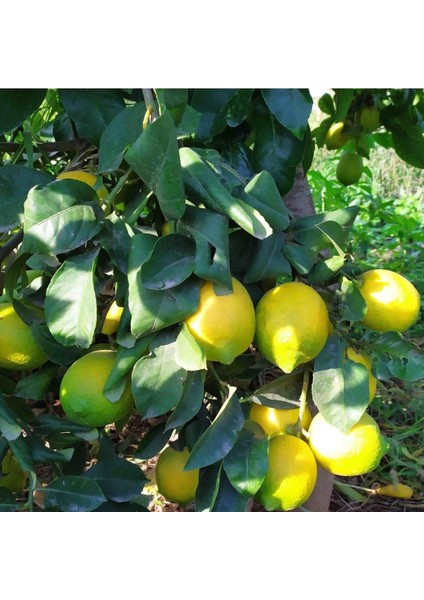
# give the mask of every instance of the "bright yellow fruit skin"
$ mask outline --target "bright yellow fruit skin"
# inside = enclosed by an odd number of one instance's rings
[[[364,353],[357,353],[352,347],[348,347],[346,351],[347,357],[354,362],[359,363],[363,365],[367,368],[369,375],[369,402],[371,402],[375,396],[376,392],[377,385],[377,381],[372,372],[372,361],[371,357]]]
[[[64,172],[59,174],[56,179],[70,179],[80,181],[94,188],[99,198],[100,199],[105,198],[108,194],[107,189],[102,185],[101,187],[95,188],[97,177],[95,174],[90,173],[80,170],[76,170]]]
[[[264,357],[275,364],[285,372],[290,374],[298,365],[308,362],[317,356],[324,346],[328,336],[329,326],[328,310],[321,296],[312,288],[304,283],[296,282],[288,282],[275,287],[264,295],[258,304],[256,310],[256,336],[257,346]]]
[[[374,470],[387,450],[387,445],[375,420],[366,412],[347,434],[330,425],[319,412],[312,420],[309,430],[309,445],[318,463],[326,470],[336,475],[343,476],[352,476],[361,475]]]
[[[309,497],[314,489],[317,477],[317,465],[313,454],[306,443],[293,435],[277,435],[271,438],[269,448],[269,465],[267,474],[258,494],[259,500],[268,511],[279,510],[287,511],[292,510],[304,503]]]
[[[129,417],[133,408],[133,399],[131,391],[131,385],[129,379],[121,397],[118,402],[110,402],[103,394],[103,389],[115,362],[116,352],[109,350],[96,350],[85,355],[73,363],[66,372],[62,380],[60,391],[60,398],[63,409],[67,417],[75,423],[91,427],[101,427]]]
[[[220,362],[224,364],[231,364],[236,357],[248,349],[253,340],[255,329],[255,309],[249,294],[243,285],[232,277],[233,293],[225,295],[216,295],[212,283],[208,281],[202,285],[200,293],[200,301],[197,311],[188,318],[185,322],[191,334],[205,350],[207,360]]]
[[[380,269],[374,269],[364,273],[358,278],[362,283],[360,290],[366,302],[367,311],[362,324],[371,329],[380,332],[397,331],[402,333],[410,327],[417,321],[420,309],[420,296],[416,288],[403,276],[390,270]]]
[[[186,447],[181,451],[177,451],[168,446],[160,455],[156,466],[155,473],[156,482],[159,493],[165,497],[168,501],[179,504],[183,506],[194,501],[199,478],[199,469],[195,469],[187,471],[182,470],[189,456],[189,452]]]
[[[363,170],[363,162],[362,157],[355,153],[349,152],[344,152],[339,160],[336,171],[336,175],[339,182],[346,186],[357,183],[361,177]]]
[[[14,456],[9,450],[1,463],[1,469],[2,475],[0,479],[0,488],[5,488],[16,494],[20,494],[23,490],[27,477],[27,473],[23,470]]]
[[[101,333],[108,335],[114,334],[118,329],[123,310],[123,307],[118,306],[114,300],[109,308],[104,321],[101,331]]]
[[[365,133],[370,133],[378,129],[381,125],[380,120],[380,113],[379,109],[375,106],[371,106],[369,107],[364,107],[361,112],[360,117],[360,123]]]
[[[295,425],[298,419],[299,413],[299,408],[287,409],[274,409],[261,404],[252,403],[250,410],[249,419],[261,425],[267,436],[277,433],[286,433],[287,427]],[[306,430],[309,428],[312,418],[311,414],[307,406],[302,421],[302,428]]]
[[[413,495],[413,490],[410,486],[403,484],[398,483],[396,486],[392,484],[380,487],[374,490],[375,494],[383,496],[388,496],[397,498],[410,499]]]
[[[48,359],[43,351],[36,341],[29,326],[18,316],[11,303],[0,304],[0,367],[6,369],[18,371],[29,370],[35,369],[43,365]]]
[[[329,150],[333,150],[338,149],[345,145],[349,138],[345,134],[341,133],[344,127],[344,122],[336,122],[331,125],[326,135],[325,140],[326,145]]]

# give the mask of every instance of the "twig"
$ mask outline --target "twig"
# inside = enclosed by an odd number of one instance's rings
[[[150,119],[150,123],[151,123],[158,118],[158,113],[157,113],[152,91],[151,89],[144,89],[143,87],[142,91],[143,95],[146,105],[146,112],[149,116],[147,117]]]
[[[21,229],[11,237],[0,249],[0,265],[18,245],[22,242],[24,233],[22,229]]]

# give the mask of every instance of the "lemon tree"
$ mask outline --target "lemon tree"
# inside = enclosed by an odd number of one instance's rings
[[[316,147],[324,146],[339,165],[339,187],[360,185],[370,173],[367,160],[376,143],[392,148],[407,162],[423,169],[422,90],[334,90],[318,99],[324,120],[311,129],[312,96],[307,89],[99,89],[1,90],[0,241],[0,509],[38,511],[143,511],[160,509],[166,502],[179,504],[181,511],[316,510],[318,500],[328,508],[330,497],[320,498],[320,479],[368,473],[380,463],[390,473],[386,441],[371,416],[378,381],[417,381],[424,376],[424,353],[408,336],[420,316],[419,282],[409,282],[391,266],[371,271],[358,267],[349,236],[362,209],[358,201],[334,211],[317,212],[312,205],[306,178]],[[22,487],[7,486],[10,456],[20,468]],[[341,174],[347,158],[356,163]]]

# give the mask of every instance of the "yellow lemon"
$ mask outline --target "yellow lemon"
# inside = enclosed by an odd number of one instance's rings
[[[205,350],[207,360],[220,362],[224,364],[231,364],[236,357],[248,349],[253,340],[255,329],[255,309],[249,294],[244,286],[232,277],[233,293],[225,295],[216,295],[212,282],[203,283],[200,293],[200,301],[197,311],[188,318],[185,322],[191,334]]]
[[[109,335],[115,334],[118,329],[123,310],[123,307],[118,306],[114,300],[106,314],[101,331],[101,333]]]
[[[264,295],[258,304],[256,310],[256,339],[258,348],[264,357],[275,364],[287,373],[292,372],[298,365],[308,362],[317,356],[324,346],[328,336],[329,326],[328,312],[325,303],[319,294],[312,288],[304,283],[296,282],[288,282],[275,287]]]
[[[371,402],[375,396],[376,392],[377,385],[377,381],[372,372],[372,361],[371,357],[364,353],[357,353],[352,347],[348,347],[346,351],[347,357],[354,362],[359,363],[363,365],[367,368],[369,375],[369,402]]]
[[[314,489],[317,477],[317,465],[313,454],[306,443],[293,435],[277,435],[271,438],[269,448],[269,464],[267,474],[258,494],[259,500],[268,511],[277,510],[289,511],[303,504],[309,497]]]
[[[60,400],[66,416],[75,423],[91,427],[101,427],[129,417],[133,408],[133,400],[129,378],[121,398],[116,402],[110,402],[103,394],[104,387],[115,362],[116,352],[109,350],[96,350],[85,355],[73,363],[65,373],[60,388]]]
[[[365,133],[370,133],[378,129],[381,125],[380,120],[380,110],[375,106],[367,106],[362,109],[360,116],[360,123]]]
[[[31,370],[39,367],[49,360],[34,337],[30,328],[18,315],[15,311],[12,304],[5,303],[0,305],[0,367],[6,369],[19,371],[26,370]]]
[[[55,179],[70,179],[80,181],[92,187],[96,192],[100,200],[106,197],[108,194],[107,190],[103,184],[96,185],[97,180],[97,176],[95,174],[80,170],[73,170],[60,173]]]
[[[343,129],[345,124],[344,122],[337,122],[332,124],[327,132],[325,139],[325,144],[329,150],[333,150],[341,148],[348,141],[349,137],[343,133]]]
[[[326,470],[336,475],[343,476],[353,476],[365,474],[375,469],[378,465],[382,457],[387,452],[387,444],[381,434],[377,422],[366,412],[357,423],[346,433],[345,433],[330,425],[319,412],[312,420],[309,430],[309,445],[318,463]]]
[[[299,408],[287,409],[277,409],[254,403],[252,403],[250,410],[249,419],[261,425],[267,436],[277,433],[286,433],[287,427],[294,426],[297,422],[299,415]],[[302,422],[302,429],[308,430],[312,417],[308,407],[306,407]]]
[[[12,453],[8,451],[1,463],[1,471],[2,475],[0,478],[0,488],[5,488],[19,495],[23,490],[28,475],[21,467]]]
[[[409,486],[404,484],[400,484],[394,485],[392,484],[380,487],[374,490],[373,490],[375,494],[383,496],[388,496],[397,498],[410,499],[413,495],[413,489]]]
[[[155,473],[156,482],[159,493],[165,497],[168,501],[184,505],[194,500],[199,478],[199,469],[195,469],[187,471],[182,470],[189,456],[189,452],[186,447],[182,451],[178,451],[168,446],[160,455],[156,466]]]
[[[394,331],[403,332],[415,323],[418,318],[420,307],[420,296],[416,288],[403,276],[393,271],[382,269],[374,269],[363,273],[359,278],[361,285],[360,290],[368,308],[362,324],[371,329],[381,332]]]

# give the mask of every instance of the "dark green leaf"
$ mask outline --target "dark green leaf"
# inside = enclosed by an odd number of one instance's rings
[[[61,450],[54,450],[50,448],[38,437],[33,435],[27,437],[28,443],[28,448],[34,463],[66,463],[70,461],[74,452],[74,448],[68,448]]]
[[[333,100],[330,94],[326,93],[322,96],[321,96],[318,102],[318,106],[322,112],[323,112],[331,116],[335,115],[335,110],[333,102]]]
[[[335,102],[336,110],[334,120],[337,122],[343,121],[346,117],[354,97],[355,91],[354,89],[334,89],[335,93],[334,102]]]
[[[195,245],[193,241],[184,236],[177,234],[169,234],[162,237],[158,238],[151,254],[147,261],[143,263],[141,270],[141,275],[142,285],[151,290],[162,290],[175,287],[187,279],[193,273],[195,262]]]
[[[21,434],[22,428],[17,421],[17,416],[13,410],[9,406],[2,395],[0,393],[0,431],[3,435],[8,441],[16,440]]]
[[[422,169],[424,168],[424,134],[421,128],[417,126],[408,128],[406,131],[401,129],[392,129],[392,135],[393,147],[400,158],[409,164],[417,168]]]
[[[139,505],[135,502],[123,503],[119,503],[111,501],[107,501],[98,507],[94,512],[120,512],[118,513],[127,512],[149,512],[149,510],[143,506]]]
[[[142,132],[142,125],[144,116],[146,109],[145,104],[141,102],[129,107],[127,107],[117,114],[104,130],[100,140],[98,173],[112,172],[118,169],[121,164],[125,151],[129,145],[135,142]]]
[[[92,441],[98,439],[99,435],[99,431],[95,428],[91,428],[76,424],[62,417],[57,417],[54,415],[43,413],[38,415],[35,421],[31,424],[37,434],[42,436],[46,435],[47,436],[54,433],[71,433],[78,437],[87,441]]]
[[[274,229],[281,230],[287,229],[289,222],[289,213],[281,197],[273,177],[266,171],[262,171],[251,180],[245,188],[246,195],[243,197],[248,204],[257,209]]]
[[[312,389],[312,395],[314,403],[326,421],[343,432],[348,432],[360,419],[369,405],[369,375],[365,366],[348,359],[345,354],[346,344],[337,334],[332,334],[328,339],[324,348],[315,360]]]
[[[134,454],[135,458],[146,460],[155,457],[167,444],[172,434],[172,430],[164,432],[164,424],[160,423],[148,431],[141,440]]]
[[[185,89],[155,89],[155,93],[158,98],[162,113],[165,109],[169,110],[177,129],[177,137],[184,137],[194,134],[199,125],[201,116],[197,111],[187,104],[188,100],[188,91]]]
[[[257,436],[252,430],[245,428],[240,433],[236,444],[224,459],[223,464],[225,472],[232,486],[243,496],[254,496],[261,486],[265,478],[268,468],[268,452],[269,442],[267,438]]]
[[[169,418],[166,424],[166,431],[170,431],[185,424],[198,414],[201,406],[204,395],[204,390],[205,372],[200,371],[188,372],[184,385],[183,394],[176,407]]]
[[[336,275],[344,265],[346,260],[344,256],[339,256],[337,255],[330,258],[315,265],[311,271],[309,275],[308,280],[313,285],[317,284],[321,284],[326,282]]]
[[[88,348],[93,340],[97,319],[97,309],[94,285],[94,273],[99,249],[83,254],[77,255],[67,259],[54,275],[47,289],[45,304],[46,323],[52,336],[61,344],[65,346],[73,346]]]
[[[251,100],[254,89],[239,89],[231,98],[227,106],[226,116],[227,124],[231,127],[236,127],[242,123],[249,115],[252,108]]]
[[[348,207],[330,212],[300,218],[295,220],[291,229],[293,233],[293,238],[299,243],[315,251],[321,250],[332,247],[331,240],[334,240],[339,246],[343,246],[348,236],[349,232],[358,213],[358,207]]]
[[[54,339],[46,325],[35,324],[31,326],[32,334],[47,356],[50,361],[59,365],[70,365],[84,354],[84,349],[73,347],[64,347]]]
[[[215,501],[212,508],[212,512],[244,512],[247,504],[247,498],[243,496],[233,487],[224,471],[221,474],[218,491]]]
[[[112,222],[112,217],[108,217],[105,221],[103,228],[97,239],[108,254],[113,265],[117,267],[122,273],[126,274],[128,269],[128,259],[130,251],[133,234],[131,227],[113,213],[115,216]]]
[[[9,132],[22,124],[25,119],[35,112],[37,108],[41,105],[46,94],[46,89],[2,89],[0,92],[0,104],[1,108],[0,117],[0,134]]]
[[[300,406],[299,401],[302,388],[302,383],[303,377],[301,373],[299,374],[290,374],[277,378],[261,387],[250,396],[248,400],[276,409],[292,409]]]
[[[225,457],[234,445],[244,422],[244,416],[237,396],[233,388],[214,421],[203,434],[197,442],[192,450],[185,466],[185,470],[204,467],[214,463]]]
[[[302,141],[304,137],[312,107],[312,99],[307,89],[264,89],[262,92],[263,97],[270,111],[281,125],[289,130],[294,135]]]
[[[85,472],[84,476],[94,481],[101,489],[106,498],[119,503],[128,502],[136,498],[140,495],[147,480],[141,468],[125,459],[116,457],[114,459],[99,461]]]
[[[37,185],[46,185],[55,179],[50,174],[23,166],[10,164],[4,167],[0,167],[0,200],[2,209],[0,215],[0,232],[5,232],[11,230],[17,225],[23,221],[24,203],[31,188]]]
[[[19,505],[16,501],[15,497],[13,493],[7,489],[0,487],[0,512],[14,512],[18,509]]]
[[[146,418],[160,416],[175,407],[182,395],[184,382],[187,372],[176,364],[175,360],[176,342],[176,333],[171,331],[164,331],[159,334],[150,345],[150,354],[141,358],[135,365],[132,374],[132,388],[136,409]]]
[[[246,283],[251,283],[263,280],[269,278],[277,278],[286,275],[291,275],[291,268],[290,264],[283,254],[282,251],[284,243],[284,238],[283,233],[279,232],[273,234],[264,240],[257,241],[255,252],[250,256],[249,266],[242,280]]]
[[[366,313],[367,307],[366,303],[357,285],[352,281],[344,277],[343,277],[341,285],[339,311],[341,319],[349,321],[361,321],[364,317]]]
[[[44,507],[49,508],[58,509],[64,512],[80,512],[93,511],[106,501],[101,489],[98,484],[85,477],[75,476],[70,475],[55,480],[46,487],[39,490],[42,494]]]
[[[315,259],[315,253],[309,248],[293,243],[283,244],[282,252],[298,273],[304,275],[308,273],[314,265]]]
[[[200,469],[198,485],[196,491],[196,496],[195,500],[196,512],[209,512],[211,511],[216,500],[219,488],[222,470],[222,462],[217,462],[206,468]]]
[[[226,163],[230,164],[243,179],[249,180],[253,177],[253,173],[251,165],[251,150],[247,148],[241,143],[229,143],[222,151],[222,156]]]
[[[79,181],[68,180],[59,180],[45,186],[37,186],[30,191],[24,207],[24,239],[21,251],[42,254],[58,254],[68,252],[81,246],[99,232],[104,218],[104,214],[99,205],[97,194],[92,187]]]
[[[149,125],[125,155],[125,159],[138,175],[155,194],[159,202],[160,207],[166,220],[179,219],[184,214],[185,206],[185,197],[178,148],[176,129],[170,113],[166,112]]]
[[[56,373],[56,368],[52,367],[43,369],[31,374],[30,375],[19,380],[14,391],[14,396],[28,399],[41,400],[44,396],[48,389],[52,380]]]
[[[199,138],[204,142],[211,140],[214,136],[223,131],[227,125],[227,121],[232,124],[240,122],[241,114],[247,114],[248,109],[247,106],[251,96],[245,93],[250,91],[245,89],[243,94],[236,95],[242,90],[232,89],[196,89],[193,93],[191,105],[195,110],[201,114],[200,123],[196,133]]]
[[[61,101],[66,111],[70,117],[75,123],[79,136],[84,137],[97,146],[99,145],[101,136],[107,126],[124,107],[123,93],[119,90],[115,89],[108,90],[102,89],[63,89],[59,92]]]
[[[379,374],[382,369],[382,363],[392,376],[407,381],[417,381],[424,378],[424,350],[405,338],[400,333],[394,332],[388,332],[379,336],[378,339],[370,346],[378,353],[376,369]]]

